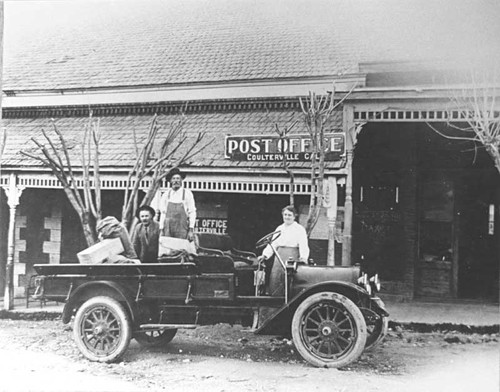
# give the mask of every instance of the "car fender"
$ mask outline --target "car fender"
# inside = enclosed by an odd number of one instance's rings
[[[68,323],[81,305],[85,301],[92,297],[105,295],[115,299],[120,302],[124,303],[126,308],[130,315],[132,323],[134,323],[138,312],[134,296],[135,295],[128,290],[115,282],[109,281],[94,281],[90,282],[87,282],[79,286],[70,294],[69,298],[64,307],[62,316],[62,320],[64,324]]]
[[[350,282],[328,281],[315,284],[301,291],[296,295],[286,304],[279,308],[272,316],[265,320],[261,326],[254,332],[257,334],[279,334],[288,335],[290,332],[290,323],[294,313],[297,308],[304,299],[315,293],[326,291],[334,292],[342,295],[350,299],[356,304],[366,302],[370,300],[370,295],[362,288]]]
[[[388,311],[386,309],[384,302],[378,297],[371,297],[370,300],[370,309],[372,310],[379,315],[383,317],[388,317],[389,315]]]

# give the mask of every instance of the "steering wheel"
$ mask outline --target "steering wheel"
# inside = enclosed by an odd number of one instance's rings
[[[281,231],[276,231],[266,235],[257,241],[255,246],[256,246],[257,249],[259,249],[271,243],[277,239],[281,234]]]

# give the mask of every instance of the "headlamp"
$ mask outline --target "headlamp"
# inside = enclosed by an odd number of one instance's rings
[[[375,274],[374,276],[369,279],[371,280],[369,280],[372,285],[374,289],[374,291],[379,292],[381,289],[381,285],[380,280],[378,274]]]
[[[372,290],[372,288],[369,281],[368,276],[365,272],[363,275],[359,277],[357,281],[359,285],[361,285],[371,296]]]

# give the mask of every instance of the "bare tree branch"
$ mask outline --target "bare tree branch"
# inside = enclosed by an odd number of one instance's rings
[[[298,122],[296,119],[291,125],[287,126],[282,130],[279,127],[278,123],[274,123],[275,131],[280,138],[282,145],[282,166],[285,171],[289,177],[289,184],[290,188],[289,195],[289,204],[294,206],[294,192],[295,176],[293,172],[290,167],[287,157],[287,155],[283,148],[285,141],[287,141],[290,133],[295,126]]]
[[[497,84],[499,77],[498,69],[494,69],[489,72],[483,72],[471,71],[469,75],[469,84],[462,89],[461,94],[456,94],[450,97],[450,101],[453,107],[448,113],[447,120],[447,125],[449,128],[459,132],[459,135],[448,135],[438,129],[434,126],[428,123],[427,124],[431,129],[446,139],[469,141],[484,147],[492,159],[496,168],[500,173],[500,111],[498,97],[499,88]],[[459,124],[459,121],[467,123],[467,127]],[[458,112],[460,116],[453,116]]]
[[[185,108],[180,111],[176,119],[169,124],[164,138],[157,154],[153,154],[153,147],[161,129],[156,115],[149,128],[145,143],[137,157],[133,168],[129,173],[127,180],[127,188],[122,211],[122,221],[129,230],[132,230],[135,223],[133,218],[137,205],[138,196],[142,182],[147,179],[150,185],[141,204],[149,204],[158,190],[163,180],[168,174],[168,169],[181,165],[190,160],[214,141],[212,140],[206,143],[202,143],[206,133],[199,133],[194,140],[191,141],[189,146],[180,154],[181,147],[184,147],[188,140],[187,136],[184,132],[184,127],[186,120],[184,113]]]
[[[54,120],[52,120],[53,129],[57,136],[60,146],[56,144],[50,136],[42,128],[41,132],[48,144],[49,148],[39,142],[35,138],[31,138],[41,155],[36,155],[26,151],[21,151],[21,154],[36,160],[40,162],[51,170],[55,177],[59,180],[68,199],[80,218],[85,237],[88,245],[92,245],[96,241],[95,229],[91,222],[92,217],[96,219],[100,218],[100,188],[98,184],[94,192],[96,199],[94,200],[92,196],[90,174],[90,169],[92,150],[94,150],[94,183],[99,182],[98,167],[98,146],[99,140],[98,131],[92,123],[91,115],[89,122],[85,128],[82,141],[80,143],[80,156],[82,167],[83,189],[83,199],[82,199],[71,161],[69,152],[69,148],[62,133],[58,128]]]
[[[94,161],[93,165],[95,193],[96,210],[95,219],[101,219],[102,215],[101,193],[100,178],[100,167],[99,154],[100,156],[99,146],[101,137],[100,132],[100,119],[98,119],[97,124],[93,123],[92,133],[94,145]]]
[[[335,102],[336,87],[333,83],[332,91],[325,95],[318,96],[313,92],[309,92],[309,97],[304,99],[299,99],[305,125],[311,140],[312,147],[310,176],[311,194],[309,202],[309,211],[306,223],[306,232],[310,235],[319,218],[324,202],[324,191],[325,157],[326,152],[325,141],[325,132],[333,114],[343,103],[358,85],[354,84],[348,92],[339,100]]]

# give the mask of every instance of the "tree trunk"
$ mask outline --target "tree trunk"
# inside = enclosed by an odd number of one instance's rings
[[[90,221],[90,214],[88,211],[84,211],[79,215],[82,226],[85,239],[89,247],[93,245],[97,242],[97,236]]]
[[[295,205],[294,196],[294,182],[295,184],[294,178],[294,174],[292,170],[288,169],[286,169],[287,172],[289,176],[289,184],[290,188],[289,197],[289,204],[293,206]]]
[[[500,175],[500,152],[496,146],[492,145],[486,145],[486,149],[489,154],[493,160],[494,164],[496,168]]]

